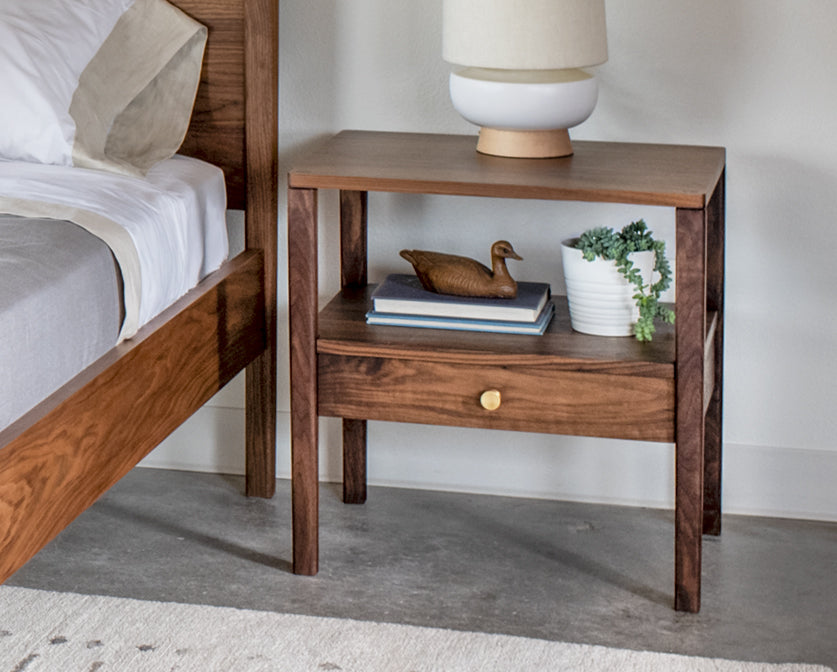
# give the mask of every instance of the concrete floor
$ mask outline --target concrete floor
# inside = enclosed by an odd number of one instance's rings
[[[732,516],[726,516],[721,538],[704,538],[702,612],[696,615],[673,612],[673,516],[669,511],[372,487],[366,505],[342,505],[339,486],[327,484],[321,488],[320,574],[301,578],[290,573],[290,483],[281,480],[274,500],[245,499],[241,477],[136,469],[8,581],[9,585],[412,624],[528,636],[565,641],[755,661],[820,663],[837,668],[837,524]]]

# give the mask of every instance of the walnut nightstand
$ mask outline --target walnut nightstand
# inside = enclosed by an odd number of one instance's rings
[[[366,495],[366,420],[383,420],[672,442],[676,443],[675,609],[696,612],[700,607],[701,551],[702,533],[719,534],[722,424],[725,149],[721,148],[575,141],[575,155],[559,159],[506,159],[476,154],[474,137],[350,131],[340,133],[303,158],[289,174],[288,244],[290,323],[294,572],[313,575],[318,570],[318,415],[344,417],[344,501],[363,502]],[[367,195],[369,191],[638,204],[676,208],[676,325],[660,327],[651,343],[639,343],[635,339],[588,336],[571,331],[565,297],[555,297],[556,315],[546,335],[538,337],[368,326],[364,320],[372,287],[367,285]],[[341,270],[342,291],[318,314],[317,190],[340,190]],[[502,402],[490,411],[479,403],[485,390],[500,390]]]

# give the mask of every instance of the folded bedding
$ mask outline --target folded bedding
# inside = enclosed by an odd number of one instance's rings
[[[176,156],[154,165],[143,178],[75,167],[0,160],[0,220],[0,370],[3,376],[0,391],[0,428],[6,426],[117,343],[129,337],[223,263],[229,248],[226,224],[226,194],[222,170],[198,159]]]
[[[200,160],[176,156],[155,165],[144,178],[73,167],[0,160],[0,212],[29,217],[46,217],[71,221],[107,242],[119,264],[124,284],[125,319],[121,339],[132,337],[138,329],[196,284],[203,276],[219,267],[229,252],[225,221],[226,201],[223,173],[220,169]]]

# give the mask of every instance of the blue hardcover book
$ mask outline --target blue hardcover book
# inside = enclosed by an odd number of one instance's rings
[[[425,290],[416,276],[407,274],[391,274],[372,293],[373,311],[379,313],[494,320],[517,322],[535,322],[540,316],[550,296],[550,286],[545,283],[518,282],[518,295],[515,299],[464,297],[441,294]]]
[[[528,322],[493,320],[463,319],[454,317],[447,317],[384,313],[373,310],[366,313],[367,324],[390,326],[397,326],[467,331],[476,331],[498,333],[529,335],[542,335],[546,330],[554,314],[554,305],[550,302],[546,306],[535,322]]]

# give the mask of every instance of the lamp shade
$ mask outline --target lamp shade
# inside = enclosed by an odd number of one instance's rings
[[[443,59],[449,63],[474,67],[523,70],[534,69],[562,69],[588,67],[604,63],[607,59],[605,0],[443,0]]]

